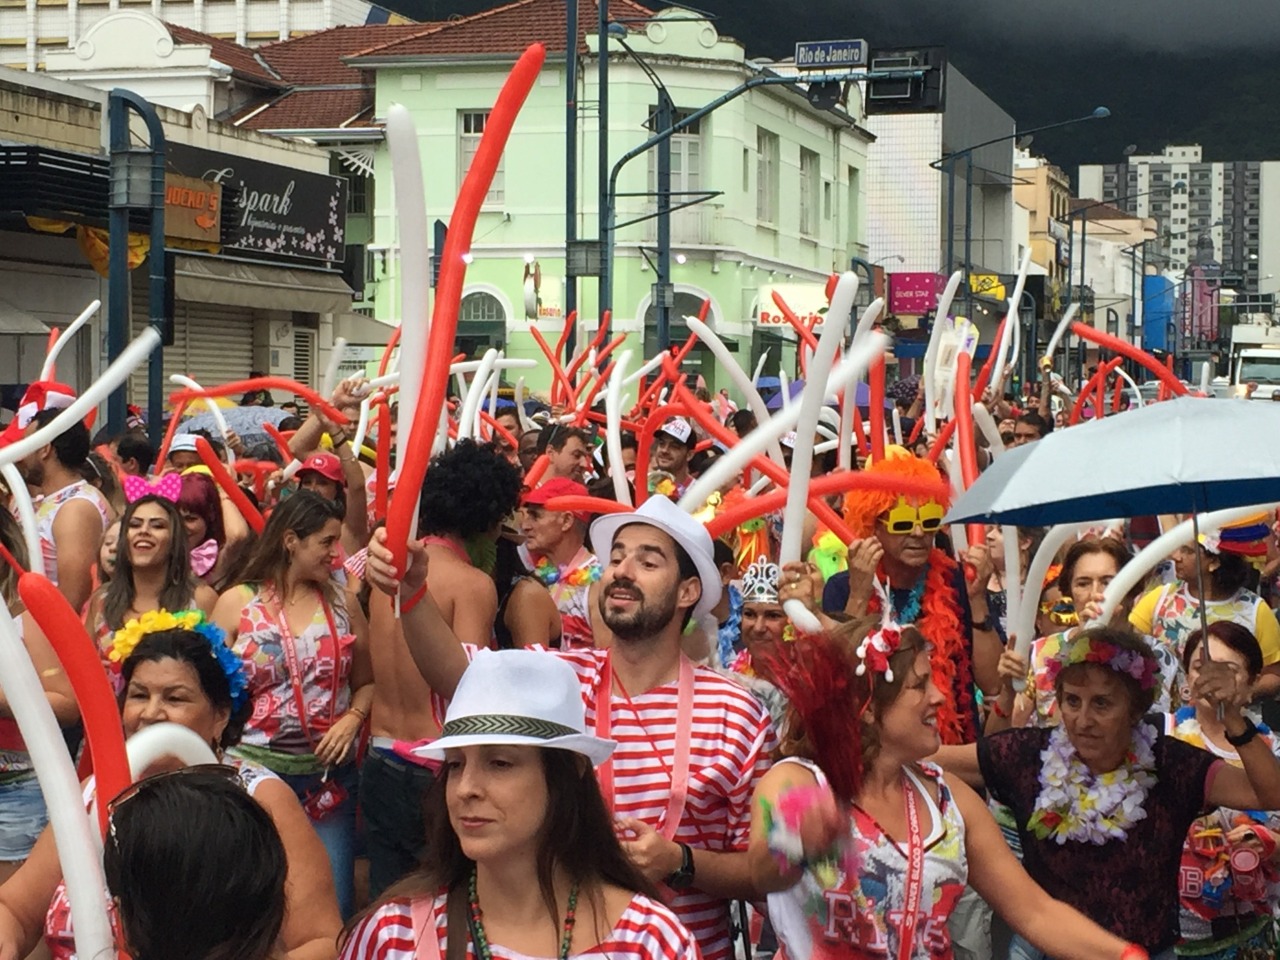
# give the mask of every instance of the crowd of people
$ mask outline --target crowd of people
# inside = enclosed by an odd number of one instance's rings
[[[547,402],[517,403],[504,392],[483,405],[490,428],[434,456],[420,489],[396,488],[377,452],[395,418],[373,418],[368,441],[317,407],[289,410],[275,439],[178,431],[158,450],[138,427],[114,436],[76,423],[16,464],[22,483],[0,515],[0,590],[84,779],[85,803],[110,802],[104,866],[120,950],[139,960],[397,960],[602,957],[618,960],[913,958],[1109,960],[1275,957],[1280,897],[1280,743],[1267,728],[1280,688],[1280,627],[1269,603],[1280,555],[1273,515],[1263,512],[1179,549],[1101,622],[1102,595],[1154,530],[1178,518],[1133,518],[1072,536],[1041,583],[1021,583],[1046,531],[992,527],[960,548],[946,522],[953,468],[919,429],[870,458],[857,437],[852,468],[877,482],[812,499],[799,560],[782,560],[783,512],[764,512],[712,537],[716,515],[771,488],[751,467],[690,510],[678,503],[736,439],[761,429],[753,413],[699,390],[699,417],[652,409],[610,448],[591,420]],[[124,735],[164,721],[189,728],[216,753],[219,766],[152,771],[119,796],[98,798],[75,694],[52,646],[16,590],[18,571],[32,564],[20,519],[30,498],[45,573],[81,616],[118,698]],[[0,960],[75,955],[70,907],[34,766],[5,699],[0,695]],[[1048,375],[1039,397],[986,396],[1001,445],[1037,444],[1063,428]],[[75,394],[61,383],[32,383],[0,446],[50,424]],[[401,564],[387,535],[386,500],[416,497],[417,531]],[[340,383],[328,402],[354,425],[369,387],[361,377]],[[890,393],[907,432],[926,400],[923,384],[901,380]],[[1021,654],[1007,606],[1017,593],[1036,608],[1035,636]],[[814,478],[839,471],[835,451],[813,457]],[[852,538],[839,538],[815,505],[839,517]],[[839,429],[839,415],[819,420],[823,440]],[[270,391],[254,390],[244,405],[272,404]]]

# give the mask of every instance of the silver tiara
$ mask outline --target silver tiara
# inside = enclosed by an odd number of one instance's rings
[[[765,557],[760,557],[749,566],[744,573],[742,584],[742,598],[744,602],[767,603],[778,603],[778,586],[780,575],[780,567],[776,564],[772,563]]]

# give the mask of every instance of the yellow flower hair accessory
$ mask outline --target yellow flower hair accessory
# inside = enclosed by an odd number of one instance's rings
[[[135,619],[130,620],[114,632],[112,645],[107,651],[107,659],[115,664],[123,663],[147,634],[177,629],[194,630],[205,621],[200,611],[181,611],[174,613],[162,609],[155,611],[150,611]]]

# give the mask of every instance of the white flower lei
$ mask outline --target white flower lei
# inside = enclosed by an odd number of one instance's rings
[[[1140,722],[1134,730],[1131,746],[1121,766],[1105,774],[1095,775],[1078,756],[1064,728],[1060,726],[1051,731],[1048,746],[1041,753],[1040,789],[1028,828],[1041,839],[1052,838],[1060,845],[1070,840],[1102,845],[1114,839],[1124,841],[1129,829],[1148,815],[1143,806],[1149,790],[1157,781],[1153,748],[1157,735],[1155,728]]]

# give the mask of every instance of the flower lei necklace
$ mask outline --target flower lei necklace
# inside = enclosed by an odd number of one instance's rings
[[[560,568],[547,557],[543,556],[537,560],[533,572],[534,576],[547,587],[560,583],[576,588],[591,585],[600,579],[602,568],[598,561],[574,569],[563,575]]]
[[[1125,840],[1130,829],[1147,816],[1143,805],[1150,789],[1157,781],[1153,748],[1157,736],[1156,729],[1146,724],[1139,724],[1134,730],[1131,744],[1122,763],[1117,769],[1101,775],[1094,775],[1076,753],[1064,728],[1060,726],[1051,731],[1047,748],[1041,754],[1040,791],[1027,827],[1039,839],[1054,839],[1060,846],[1069,840],[1101,845],[1113,840]]]

